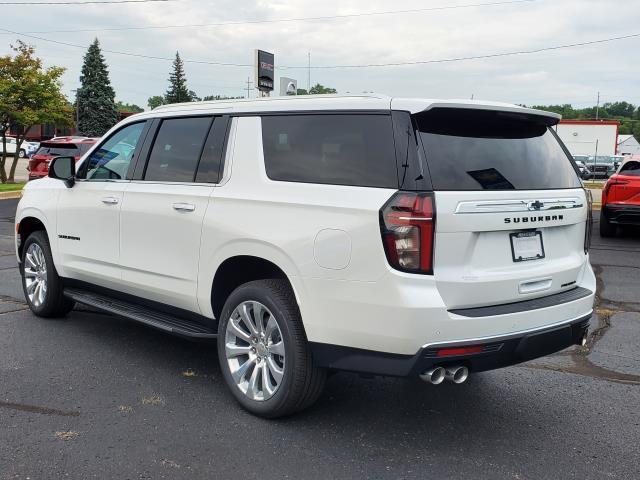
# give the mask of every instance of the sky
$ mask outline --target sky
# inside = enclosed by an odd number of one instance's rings
[[[322,68],[318,67],[426,61],[529,50],[640,33],[640,0],[434,0],[358,1],[354,0],[294,1],[223,0],[217,1],[175,0],[163,2],[69,5],[3,5],[0,26],[0,55],[10,53],[10,45],[20,38],[33,46],[46,65],[65,66],[64,91],[73,100],[72,90],[78,87],[83,55],[93,38],[99,38],[118,100],[146,107],[148,97],[165,93],[174,55],[177,50],[185,61],[188,86],[199,95],[247,96],[247,79],[253,80],[253,52],[255,47],[275,53],[276,77],[284,76],[297,79],[299,88],[308,88],[308,53],[311,57],[311,84],[320,83],[337,89],[339,93],[375,92],[395,96],[438,98],[472,98],[530,105],[568,103],[581,107],[594,105],[599,91],[603,102],[624,100],[640,105],[640,37],[572,48],[528,54],[452,62],[361,68]],[[111,53],[124,52],[162,58],[152,59]],[[339,18],[325,17],[358,14]]]

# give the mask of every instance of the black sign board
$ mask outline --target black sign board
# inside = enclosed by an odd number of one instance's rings
[[[274,90],[274,54],[260,50],[255,50],[256,78],[256,85],[258,90],[270,92]]]

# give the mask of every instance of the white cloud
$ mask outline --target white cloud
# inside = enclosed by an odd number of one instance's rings
[[[639,32],[640,2],[583,0],[540,0],[507,5],[324,20],[201,27],[70,33],[41,33],[43,37],[87,46],[96,35],[105,49],[171,57],[179,50],[183,58],[251,64],[255,47],[276,52],[276,65],[307,65],[307,51],[311,51],[313,65],[359,64],[438,59],[512,51],[591,40]],[[376,91],[393,95],[437,97],[470,97],[525,103],[590,103],[600,90],[605,101],[622,99],[640,103],[637,82],[640,66],[635,60],[639,38],[552,52],[450,63],[363,69],[312,69],[311,79],[345,92]],[[4,7],[2,27],[10,29],[18,24],[22,31],[168,25],[321,16],[454,5],[448,0],[425,2],[417,0],[383,1],[327,0],[323,2],[297,1],[210,1],[180,0],[161,4],[136,4],[65,7]],[[171,61],[142,59],[105,53],[118,99],[145,105],[147,97],[165,92]],[[201,95],[214,94],[243,95],[247,78],[253,75],[251,68],[189,64],[185,65],[190,86]],[[66,66],[65,91],[76,88],[84,51],[33,39],[24,39],[35,45],[38,53],[47,63]],[[307,70],[281,70],[277,73],[299,79],[300,86],[306,86]],[[3,35],[0,53],[5,53],[16,35]]]

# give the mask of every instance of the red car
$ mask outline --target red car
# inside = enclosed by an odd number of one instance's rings
[[[602,192],[602,207],[600,219],[600,233],[602,237],[614,236],[618,225],[640,225],[640,159],[631,159],[625,161],[616,173],[609,178]]]
[[[79,137],[57,137],[51,140],[41,142],[38,150],[34,153],[29,161],[29,180],[39,179],[48,176],[49,164],[52,159],[59,156],[73,156],[77,161],[99,140],[95,138]]]

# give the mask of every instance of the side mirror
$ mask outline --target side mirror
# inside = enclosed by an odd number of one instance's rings
[[[75,177],[76,173],[75,168],[75,158],[70,156],[61,156],[53,159],[49,165],[49,177],[61,180],[63,180],[65,184],[68,188],[72,188],[75,183]]]

